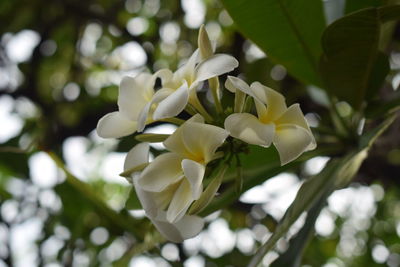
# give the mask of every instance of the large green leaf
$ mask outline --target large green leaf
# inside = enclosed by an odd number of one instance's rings
[[[390,69],[387,56],[379,51],[379,45],[382,25],[386,22],[400,17],[400,6],[388,6],[380,8],[368,8],[345,16],[328,26],[322,37],[323,54],[320,61],[320,68],[326,90],[332,94],[349,103],[356,109],[360,108],[365,99],[371,99],[377,92]]]
[[[320,40],[323,31],[325,27],[325,21],[322,6],[322,1],[318,0],[254,0],[250,1],[244,0],[222,0],[227,10],[235,22],[238,28],[245,36],[251,40],[267,53],[268,57],[277,63],[282,64],[288,71],[288,72],[302,81],[319,85],[320,83],[318,75],[317,66],[318,60],[321,53]]]
[[[369,7],[378,7],[386,3],[388,1],[384,0],[348,0],[347,2],[346,0],[345,11],[346,15],[348,13],[354,12],[361,9]]]

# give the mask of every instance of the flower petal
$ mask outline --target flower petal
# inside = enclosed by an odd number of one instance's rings
[[[287,107],[283,95],[274,90],[270,88],[265,86],[258,82],[254,82],[250,86],[253,92],[258,99],[262,102],[267,105],[267,110],[265,116],[269,121],[273,121],[283,114],[286,111]]]
[[[237,90],[239,90],[250,96],[255,97],[255,96],[249,85],[241,79],[233,76],[228,76],[225,83],[225,87],[230,91],[234,93]]]
[[[156,219],[151,219],[153,223],[161,234],[170,241],[177,243],[183,242],[186,239],[191,238],[195,236],[203,229],[204,225],[204,220],[198,216],[190,215],[186,215],[174,224],[170,223],[166,220],[166,212],[160,212]]]
[[[163,89],[158,90],[154,95],[150,102],[147,103],[143,108],[140,113],[138,117],[137,126],[137,131],[141,133],[144,129],[146,124],[150,123],[154,121],[152,117],[148,115],[151,115],[153,104],[160,102],[174,92],[173,90],[167,88],[163,88]]]
[[[168,222],[174,223],[175,222],[179,221],[185,214],[190,205],[193,201],[192,193],[190,185],[187,179],[182,179],[182,180],[178,189],[176,190],[171,202],[168,208],[166,216]]]
[[[158,105],[153,114],[153,119],[156,120],[160,120],[160,119],[173,117],[179,114],[186,106],[188,102],[189,96],[189,92],[188,87],[186,82],[184,82],[181,87],[161,101]]]
[[[159,70],[154,74],[155,76],[160,78],[163,85],[169,81],[173,78],[173,74],[171,70],[164,68]]]
[[[275,136],[273,142],[275,146],[279,153],[281,164],[282,165],[286,164],[292,161],[298,157],[304,152],[306,151],[313,139],[312,135],[308,131],[302,127],[291,124],[284,124],[277,127]]]
[[[182,125],[169,137],[163,142],[164,146],[170,151],[174,152],[181,155],[187,155],[191,153],[185,148],[182,135],[184,126],[187,123],[193,122],[204,123],[204,118],[199,114],[197,114],[193,116]]]
[[[157,204],[154,197],[156,193],[146,191],[142,189],[138,183],[138,179],[140,175],[136,173],[136,174],[132,175],[132,178],[136,194],[142,206],[142,207],[145,211],[147,216],[152,217],[156,217],[160,209],[160,208]]]
[[[186,148],[190,153],[190,158],[198,162],[202,162],[206,164],[212,160],[214,154],[217,149],[225,140],[229,135],[229,134],[226,130],[219,127],[213,125],[191,122],[187,122],[182,128],[182,134],[183,142]]]
[[[124,166],[124,170],[127,170],[148,162],[149,162],[149,144],[147,143],[138,143],[140,144],[135,145],[128,153],[125,159]]]
[[[216,54],[207,59],[202,62],[196,67],[196,71],[195,75],[196,75],[194,83],[206,80],[210,78],[218,76],[231,71],[238,66],[238,61],[233,57],[229,55],[223,54]]]
[[[264,124],[259,121],[258,118],[251,114],[247,113],[236,113],[227,117],[224,123],[225,129],[230,132],[230,135],[241,140],[250,144],[259,145],[265,147],[269,147],[273,139],[275,128],[273,124]]]
[[[316,148],[316,142],[312,134],[312,132],[304,116],[303,112],[302,112],[299,104],[293,104],[286,110],[284,114],[275,121],[276,125],[285,124],[294,124],[302,127],[307,130],[312,137],[312,141],[307,149],[307,150],[311,150]]]
[[[136,77],[124,76],[121,82],[119,90],[118,103],[119,111],[127,117],[133,121],[136,121],[138,117],[140,112],[146,103],[150,101],[154,93],[154,89],[153,89],[156,77],[150,74],[146,73],[140,73]]]
[[[174,153],[165,153],[155,158],[153,162],[143,170],[139,179],[138,178],[138,183],[140,187],[147,191],[156,192],[160,192],[170,185],[171,185],[182,179],[183,175],[181,164],[182,158],[178,155]]]
[[[159,212],[160,212],[166,209],[171,201],[180,183],[176,183],[167,187],[166,189],[161,192],[152,192],[146,191],[138,184],[138,180],[140,175],[136,174],[132,176],[132,178],[137,195],[142,207],[145,211],[147,216],[154,218],[158,216]]]
[[[176,88],[181,86],[184,81],[188,82],[188,86],[190,86],[194,76],[195,72],[195,67],[199,60],[199,49],[196,49],[186,63],[185,63],[174,72],[173,79],[169,82],[164,85],[165,84],[162,85],[171,88],[176,89]]]
[[[119,112],[113,112],[107,114],[100,119],[97,125],[97,133],[100,137],[105,138],[117,138],[121,137],[126,136],[133,133],[137,130],[137,124],[135,121],[131,121]]]
[[[149,115],[152,104],[152,102],[148,102],[142,109],[137,119],[137,130],[138,132],[142,132],[144,130],[145,126],[148,121],[148,115]]]
[[[192,195],[193,200],[197,200],[200,196],[202,192],[202,183],[205,172],[205,167],[204,165],[192,160],[184,159],[181,164],[182,164],[183,173],[189,182],[191,187]]]

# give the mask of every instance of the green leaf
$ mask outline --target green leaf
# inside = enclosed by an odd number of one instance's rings
[[[347,0],[346,3],[345,10],[345,14],[354,12],[358,10],[370,7],[378,7],[388,1],[378,0]]]
[[[355,174],[356,174],[362,163],[366,158],[368,154],[368,147],[365,148],[360,150],[356,152],[351,153],[343,157],[341,167],[337,170],[336,175],[335,182],[334,180],[335,188],[342,188],[348,186]]]
[[[386,6],[379,8],[379,13],[380,19],[382,22],[383,23],[395,20],[399,20],[400,18],[400,5],[388,5],[390,6]]]
[[[376,94],[377,89],[379,89],[383,83],[386,77],[390,70],[390,66],[388,56],[381,52],[378,52],[377,58],[375,60],[374,64],[373,64],[371,72],[374,75],[370,75],[366,90],[366,98],[368,99],[372,99]]]
[[[369,148],[370,148],[379,136],[393,123],[396,118],[396,114],[392,114],[387,118],[377,127],[364,133],[360,138],[359,145],[360,149]]]
[[[359,109],[365,99],[370,100],[377,92],[389,71],[389,65],[388,58],[379,51],[381,32],[382,25],[386,22],[398,18],[400,13],[399,6],[386,6],[381,8],[372,8],[364,9],[341,18],[327,27],[322,37],[323,54],[320,61],[320,68],[322,77],[327,91],[352,105],[355,109]]]
[[[134,188],[132,188],[129,193],[128,199],[127,199],[125,204],[125,208],[129,210],[135,210],[142,209],[142,205],[141,207],[140,201],[137,196],[136,191]]]
[[[318,0],[254,0],[250,1],[244,0],[222,0],[225,7],[233,19],[241,33],[252,41],[267,53],[268,57],[277,63],[282,64],[288,71],[291,74],[300,80],[307,83],[320,84],[317,68],[318,59],[321,53],[320,38],[325,27],[325,21],[322,6],[322,1]]]
[[[400,94],[397,94],[397,97],[395,97],[389,101],[387,102],[377,101],[370,103],[370,105],[366,110],[366,118],[370,119],[374,119],[379,118],[385,115],[386,114],[390,114],[395,112],[400,109]]]

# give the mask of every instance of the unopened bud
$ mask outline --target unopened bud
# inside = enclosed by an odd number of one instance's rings
[[[213,51],[210,39],[209,38],[207,31],[206,32],[205,28],[203,24],[200,28],[198,38],[198,46],[200,51],[200,55],[201,59],[206,59],[213,55]]]

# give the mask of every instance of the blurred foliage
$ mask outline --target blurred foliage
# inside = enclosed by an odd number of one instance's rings
[[[267,265],[277,258],[274,266],[400,266],[400,149],[398,109],[400,105],[400,28],[397,22],[400,12],[396,1],[359,0],[297,1],[292,0],[222,1],[200,0],[97,0],[82,1],[72,0],[1,0],[0,6],[0,124],[3,132],[13,132],[7,135],[0,134],[0,266],[118,266],[137,265],[142,256],[153,259],[154,266],[181,266],[197,259],[205,266],[246,266],[274,231],[276,238],[262,262]],[[197,239],[181,244],[171,244],[164,241],[140,210],[130,212],[138,203],[128,184],[120,176],[117,183],[106,170],[106,165],[118,169],[112,155],[119,159],[138,142],[133,138],[127,137],[117,141],[100,140],[93,131],[102,115],[117,109],[118,84],[123,75],[133,75],[143,70],[154,71],[164,67],[177,68],[196,48],[197,28],[204,23],[218,50],[234,55],[241,64],[231,75],[240,75],[250,83],[257,80],[283,93],[290,104],[298,102],[312,125],[319,149],[307,153],[294,162],[281,167],[274,147],[266,149],[252,146],[237,158],[243,168],[242,192],[238,192],[236,166],[230,167],[221,187],[220,193],[201,214],[207,216],[207,228]],[[238,199],[244,193],[283,172],[293,174],[303,183],[295,204],[286,212],[294,214],[289,224],[264,202],[247,203]],[[309,172],[306,165],[319,156],[330,157],[332,162],[319,174]],[[338,212],[331,201],[350,191],[345,212]],[[363,210],[364,203],[355,195],[359,190],[374,196],[370,209]],[[222,245],[212,236],[221,225],[230,229]],[[368,157],[355,160],[350,156],[368,146]],[[310,211],[302,229],[294,227],[305,210]],[[222,103],[231,103],[234,97],[228,92],[224,92]],[[333,222],[332,231],[324,232],[317,225],[329,226]],[[348,180],[338,186],[338,181],[346,171]],[[384,128],[381,123],[391,116],[394,120]],[[200,94],[205,105],[210,107],[206,94]],[[9,127],[17,127],[15,131],[4,131]],[[153,156],[161,152],[152,148]],[[357,214],[369,214],[359,219]],[[21,247],[24,242],[30,247]]]

